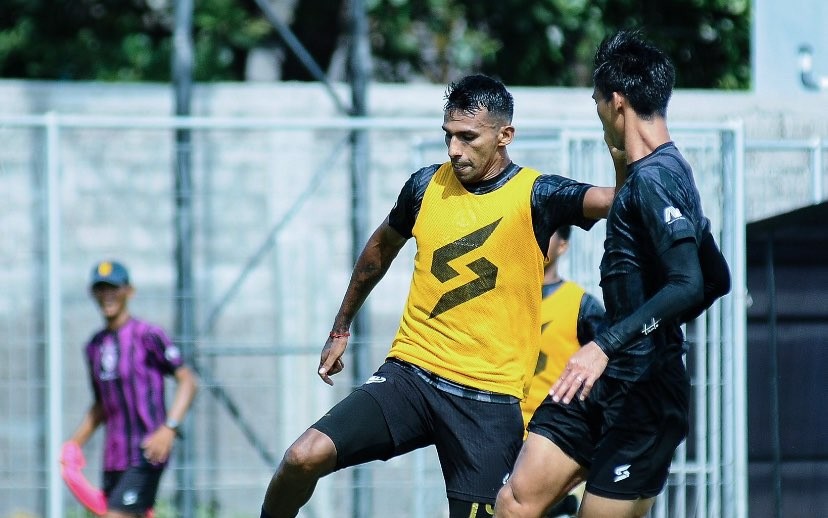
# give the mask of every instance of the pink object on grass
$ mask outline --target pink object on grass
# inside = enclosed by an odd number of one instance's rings
[[[73,441],[65,442],[62,448],[60,461],[62,466],[61,473],[63,479],[74,496],[87,508],[98,516],[103,516],[107,511],[106,500],[102,491],[91,484],[83,474],[82,469],[86,463],[85,458],[79,445]]]
[[[63,479],[72,493],[85,507],[98,516],[104,516],[107,511],[107,504],[103,491],[92,485],[86,478],[81,470],[85,466],[86,461],[80,446],[72,441],[68,441],[62,446],[60,461],[62,466],[61,473]],[[154,518],[154,512],[152,508],[146,512],[146,518]]]

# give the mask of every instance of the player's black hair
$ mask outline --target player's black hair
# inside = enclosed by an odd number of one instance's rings
[[[614,91],[623,94],[637,114],[647,120],[654,115],[666,116],[667,107],[675,81],[675,68],[665,53],[644,39],[639,31],[626,31],[622,30],[604,39],[597,49],[594,60],[593,84],[596,90],[604,99],[608,99]]]
[[[445,113],[456,112],[473,115],[484,108],[488,110],[490,114],[501,119],[508,124],[512,121],[514,106],[513,98],[501,81],[482,74],[476,74],[463,77],[458,81],[448,85],[445,95],[446,102],[444,108]]]
[[[567,241],[569,240],[571,233],[571,226],[569,225],[564,225],[557,228],[556,232],[558,235],[560,239]]]

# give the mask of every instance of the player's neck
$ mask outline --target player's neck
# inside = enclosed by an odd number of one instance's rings
[[[498,153],[489,168],[488,172],[479,180],[480,182],[495,179],[505,172],[512,163],[507,152],[504,150]]]
[[[556,283],[562,280],[558,273],[556,265],[552,265],[547,267],[544,275],[543,284],[547,285]]]
[[[627,118],[630,122],[626,124],[624,141],[628,164],[635,162],[647,156],[660,146],[671,140],[669,132],[664,118],[656,116],[649,120],[642,119],[636,116]]]
[[[119,329],[129,321],[131,317],[128,311],[123,311],[110,318],[106,318],[106,328],[113,331]]]

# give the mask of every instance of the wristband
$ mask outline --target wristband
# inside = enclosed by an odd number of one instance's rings
[[[180,422],[172,418],[167,418],[164,424],[164,426],[172,430],[176,435],[180,436],[180,432],[179,430]]]
[[[350,336],[350,333],[346,331],[347,332],[340,333],[330,332],[329,337],[329,338],[333,339],[340,338],[345,338]]]

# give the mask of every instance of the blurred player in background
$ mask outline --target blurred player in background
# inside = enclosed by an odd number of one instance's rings
[[[582,346],[592,341],[604,324],[605,311],[600,301],[588,293],[577,283],[559,277],[558,260],[568,251],[571,226],[561,226],[550,238],[547,256],[549,262],[545,268],[542,288],[540,353],[527,397],[520,403],[525,427],[527,426],[535,410],[549,394],[549,390],[563,371],[569,357]],[[572,492],[545,514],[549,518],[576,514],[583,488],[580,484],[576,491]]]
[[[348,341],[349,327],[359,309],[409,238],[415,237],[417,249],[410,292],[401,323],[386,360],[376,373],[301,435],[289,448],[267,488],[261,515],[265,518],[293,518],[310,498],[319,478],[337,470],[374,460],[386,460],[429,445],[436,445],[446,485],[450,518],[490,517],[498,488],[511,469],[522,441],[523,427],[519,403],[528,387],[537,357],[540,338],[540,296],[545,255],[551,235],[559,226],[574,224],[586,229],[607,213],[615,188],[599,188],[516,165],[506,151],[514,136],[512,97],[501,82],[483,75],[472,75],[448,86],[443,125],[449,161],[420,169],[407,180],[392,211],[370,238],[355,265],[351,279],[321,355],[318,375],[327,383],[344,368],[343,357]]]
[[[600,301],[585,291],[583,287],[573,281],[563,279],[558,272],[558,260],[568,251],[571,227],[567,225],[558,228],[550,239],[547,256],[549,261],[544,270],[541,309],[541,336],[540,351],[528,394],[521,404],[524,424],[528,425],[534,411],[547,396],[551,387],[563,371],[569,357],[583,345],[591,342],[603,325],[605,312]]]
[[[79,492],[68,475],[73,475],[83,462],[81,449],[101,423],[105,425],[103,465],[103,497],[105,501],[105,516],[109,518],[144,517],[154,505],[160,479],[169,458],[178,430],[197,392],[197,379],[192,370],[183,363],[179,350],[160,327],[132,317],[129,312],[128,303],[134,292],[127,270],[122,264],[112,261],[103,261],[93,266],[90,289],[105,321],[105,327],[94,335],[86,346],[86,356],[94,399],[78,428],[64,446],[62,457],[64,476],[73,491],[83,501],[91,495]],[[173,376],[178,384],[170,410],[166,412],[164,376]]]
[[[628,176],[617,192],[608,220],[601,269],[601,284],[607,311],[607,328],[572,355],[548,398],[539,406],[529,425],[529,432],[511,476],[498,494],[495,516],[499,518],[540,517],[547,508],[583,479],[587,485],[578,515],[585,518],[610,517],[625,518],[644,517],[664,487],[675,450],[688,434],[690,384],[683,360],[685,345],[681,325],[689,315],[697,314],[730,289],[728,267],[712,238],[690,167],[671,140],[666,123],[666,111],[674,82],[674,68],[666,55],[633,32],[622,31],[604,40],[596,51],[593,96],[613,159],[625,154]]]

